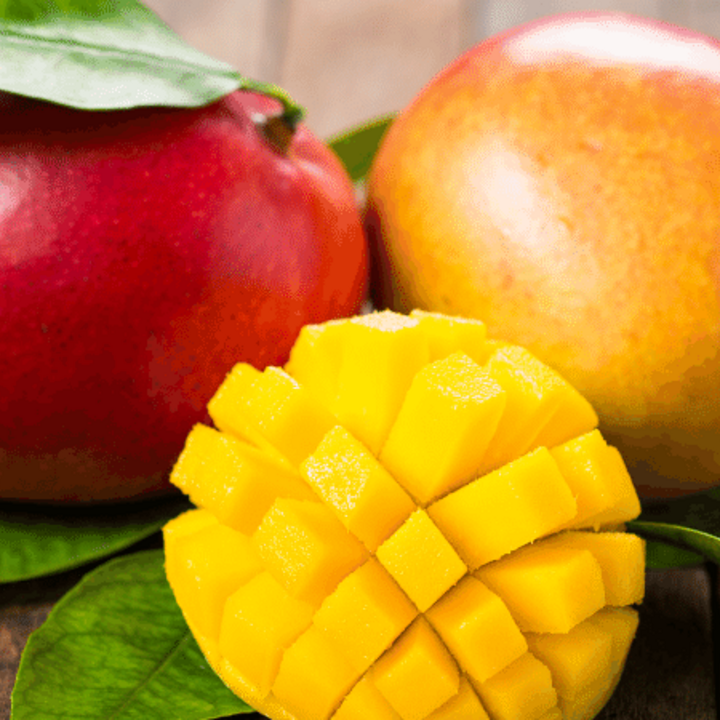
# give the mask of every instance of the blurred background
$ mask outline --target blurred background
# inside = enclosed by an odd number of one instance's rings
[[[230,63],[249,78],[278,84],[307,109],[306,122],[318,134],[325,138],[373,117],[402,109],[429,79],[464,50],[501,30],[545,15],[578,10],[613,10],[664,19],[720,38],[720,0],[618,0],[602,2],[575,0],[158,0],[144,0],[147,5],[196,48]]]

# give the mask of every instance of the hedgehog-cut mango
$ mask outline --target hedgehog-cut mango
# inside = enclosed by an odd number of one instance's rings
[[[168,523],[164,530],[167,576],[185,618],[211,666],[236,695],[273,720],[588,720],[600,711],[617,685],[636,631],[645,578],[644,542],[623,527],[639,514],[640,504],[621,456],[601,437],[593,408],[571,385],[522,348],[488,338],[482,322],[417,311],[407,316],[385,311],[303,328],[285,368],[235,366],[208,405],[215,428],[199,424],[192,430],[170,478],[198,506]]]

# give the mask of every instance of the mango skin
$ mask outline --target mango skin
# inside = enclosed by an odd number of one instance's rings
[[[60,503],[129,500],[169,491],[168,474],[193,423],[207,420],[206,403],[235,362],[243,360],[259,367],[283,364],[302,325],[358,312],[367,289],[367,248],[351,182],[335,155],[301,123],[285,153],[275,148],[260,131],[254,117],[278,115],[278,102],[254,92],[235,92],[207,107],[195,109],[148,108],[108,112],[81,111],[0,93],[0,499]]]
[[[720,481],[720,43],[667,24],[622,14],[588,13],[556,16],[506,32],[475,47],[434,78],[388,130],[369,175],[366,223],[375,257],[376,305],[402,311],[418,308],[484,319],[489,334],[524,346],[563,375],[598,411],[604,436],[621,450],[639,490],[644,496],[667,496],[698,490]]]

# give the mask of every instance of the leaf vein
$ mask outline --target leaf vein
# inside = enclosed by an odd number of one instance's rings
[[[57,51],[63,48],[67,50],[81,50],[101,56],[106,56],[112,59],[126,59],[129,54],[138,59],[142,64],[153,65],[159,62],[169,66],[173,65],[184,69],[188,72],[195,72],[198,67],[242,80],[241,75],[230,66],[218,61],[212,63],[191,62],[176,56],[161,55],[134,48],[131,53],[124,49],[116,46],[99,45],[71,38],[56,39],[24,32],[19,34],[6,27],[0,30],[0,42],[13,42],[20,45],[44,45]]]
[[[168,652],[153,672],[148,675],[128,696],[126,700],[107,719],[112,720],[115,718],[120,718],[123,712],[147,685],[162,672],[164,668],[181,650],[183,645],[187,643],[190,637],[190,633],[188,630],[175,644],[172,649]]]

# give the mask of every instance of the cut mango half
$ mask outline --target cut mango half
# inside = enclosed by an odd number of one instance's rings
[[[597,430],[597,416],[587,401],[559,375],[522,348],[487,337],[483,322],[418,311],[407,316],[385,311],[303,328],[286,367],[260,370],[238,363],[208,404],[215,427],[197,425],[190,434],[170,478],[198,506],[168,523],[164,530],[167,577],[188,624],[213,669],[238,696],[272,720],[590,720],[602,709],[619,681],[638,623],[637,606],[644,596],[645,548],[640,537],[617,530],[640,513],[640,503],[622,459]]]

